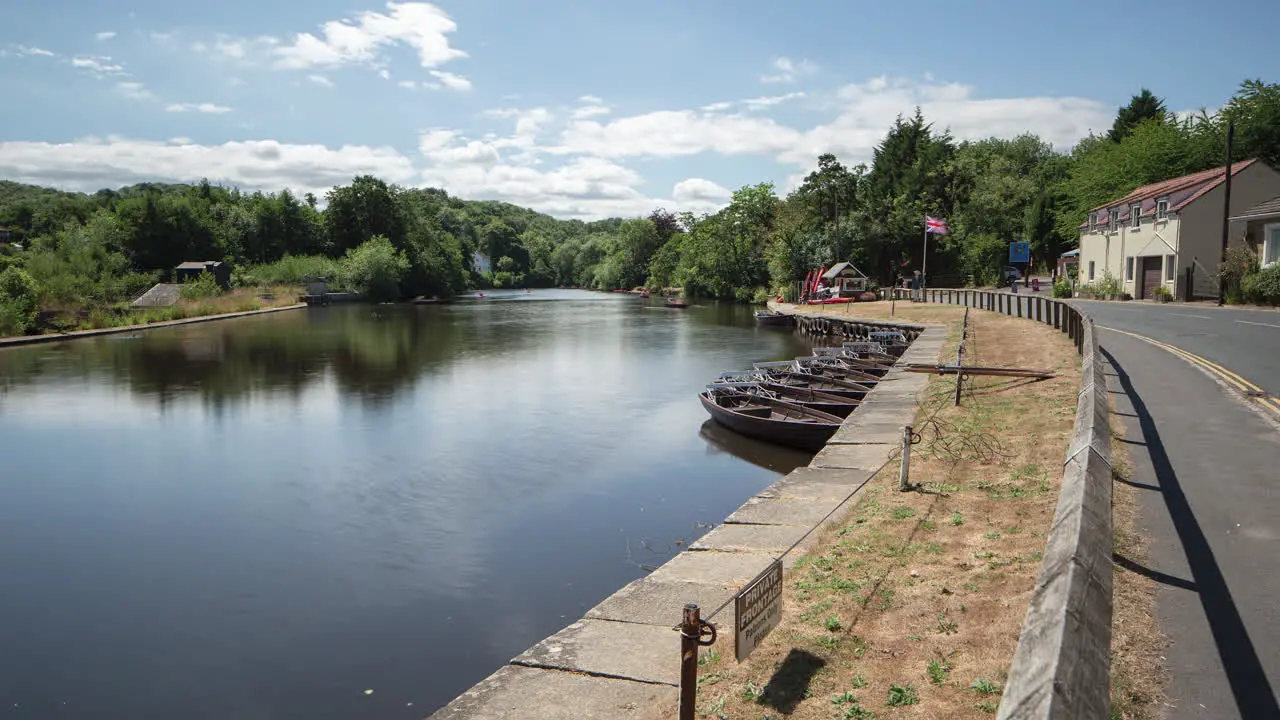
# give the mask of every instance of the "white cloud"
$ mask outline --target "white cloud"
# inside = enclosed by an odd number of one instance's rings
[[[307,79],[314,84],[324,87],[333,87],[333,83],[326,76],[317,74],[311,74]]]
[[[774,74],[762,75],[759,80],[763,83],[793,83],[798,77],[815,73],[820,69],[817,65],[805,59],[794,61],[787,57],[783,56],[776,59],[773,64]]]
[[[659,111],[646,114],[618,119],[605,124],[584,120],[573,121],[563,132],[560,145],[546,149],[558,154],[586,154],[607,157],[643,156],[671,157],[711,152],[729,155],[752,154],[773,155],[794,147],[802,136],[798,131],[778,124],[770,119],[689,111]]]
[[[170,112],[197,112],[211,114],[224,114],[232,111],[232,107],[223,106],[210,103],[181,103],[177,104],[171,104],[165,107],[165,111]]]
[[[416,89],[418,85],[415,81],[409,80],[397,81],[397,84],[400,87],[412,90]]]
[[[95,38],[100,41],[110,40],[118,35],[115,31],[103,31],[95,34]]]
[[[580,102],[587,105],[602,105],[604,102],[602,98],[592,95],[584,95],[579,98]]]
[[[385,80],[390,80],[391,76],[390,72],[386,69],[381,69],[378,73],[380,77],[381,77]]]
[[[166,45],[171,43],[177,39],[177,32],[164,32],[154,31],[149,34],[150,39],[157,44]]]
[[[393,183],[407,184],[419,175],[410,160],[393,149],[362,146],[345,146],[333,149],[320,145],[283,144],[272,140],[227,142],[220,145],[197,145],[110,138],[104,141],[91,139],[61,144],[41,142],[0,142],[0,176],[14,181],[86,191],[150,181],[169,182],[194,182],[204,178],[252,189],[277,190],[287,187],[302,192],[322,192],[359,174],[372,174]]]
[[[467,79],[463,77],[449,72],[436,70],[431,70],[430,74],[441,82],[440,84],[449,89],[457,91],[468,91],[472,89],[472,83]]]
[[[721,112],[730,109],[734,103],[731,102],[721,101],[702,106],[700,109],[707,112]]]
[[[402,3],[388,2],[386,14],[370,11],[361,12],[352,18],[323,23],[319,36],[308,33],[298,33],[291,42],[276,49],[277,66],[289,69],[305,69],[313,67],[333,67],[352,64],[375,64],[380,61],[378,52],[388,45],[403,44],[416,50],[423,68],[434,68],[454,59],[466,57],[466,53],[450,46],[447,36],[458,28],[444,11],[429,3],[413,2]]]
[[[183,136],[178,137],[170,138],[167,142],[174,145],[188,145],[192,143],[191,138]]]
[[[472,140],[467,141],[450,130],[430,130],[420,136],[419,147],[420,151],[437,166],[442,167],[477,165],[487,166],[499,163],[501,158],[497,148],[489,142]],[[465,144],[454,144],[455,140],[463,140]]]
[[[18,45],[17,48],[17,52],[22,55],[33,56],[55,57],[58,55],[51,51],[37,47]]]
[[[833,152],[849,163],[869,162],[874,148],[898,115],[910,115],[917,106],[938,132],[948,128],[957,140],[993,137],[1009,138],[1031,131],[1060,149],[1067,149],[1091,130],[1109,127],[1114,110],[1109,105],[1090,99],[1073,97],[978,98],[972,86],[955,83],[923,83],[901,78],[878,77],[864,82],[844,86],[837,94],[840,112],[832,121],[808,130],[801,141],[778,157],[781,161],[804,165],[823,152]]]
[[[702,178],[690,178],[679,182],[673,187],[672,196],[677,202],[720,201],[728,200],[732,195],[731,191],[716,183]]]
[[[87,70],[96,76],[127,75],[122,65],[112,62],[111,56],[94,56],[78,56],[71,59],[72,67]]]
[[[117,90],[129,99],[144,101],[155,100],[154,94],[143,85],[143,83],[134,81],[123,81],[116,84]]]
[[[774,106],[793,99],[802,98],[806,96],[806,92],[793,92],[782,95],[761,97],[743,100],[742,103],[750,110],[758,110]]]

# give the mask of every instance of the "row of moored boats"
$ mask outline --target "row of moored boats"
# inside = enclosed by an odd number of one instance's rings
[[[841,347],[813,348],[813,355],[788,361],[756,363],[751,370],[724,373],[700,394],[701,403],[715,421],[745,436],[809,451],[821,449],[848,415],[856,408],[887,372],[906,347],[906,339],[901,332],[875,332],[869,342],[845,342]]]

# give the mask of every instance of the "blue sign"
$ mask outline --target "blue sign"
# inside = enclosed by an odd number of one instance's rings
[[[1009,247],[1009,263],[1029,263],[1030,257],[1030,242],[1012,242]]]

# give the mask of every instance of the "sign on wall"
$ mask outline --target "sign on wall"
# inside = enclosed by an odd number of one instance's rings
[[[1025,241],[1018,242],[1017,241],[1010,243],[1009,250],[1009,263],[1029,263],[1030,253],[1030,243]]]
[[[739,592],[735,599],[736,632],[735,639],[736,658],[741,663],[782,619],[782,563],[779,558]]]

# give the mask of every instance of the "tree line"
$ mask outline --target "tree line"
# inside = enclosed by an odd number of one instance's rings
[[[646,218],[562,221],[509,203],[461,200],[440,189],[401,188],[367,175],[327,192],[323,206],[312,194],[249,193],[204,182],[193,185],[146,184],[82,195],[0,181],[0,223],[25,250],[0,249],[0,271],[18,266],[26,277],[0,280],[0,305],[35,292],[40,309],[123,301],[185,259],[232,261],[240,282],[297,282],[303,273],[338,275],[380,296],[449,295],[477,287],[683,288],[687,293],[721,299],[755,300],[789,287],[813,267],[847,259],[883,283],[921,267],[924,216],[946,217],[952,231],[929,242],[929,274],[982,285],[996,282],[1012,239],[1028,240],[1035,263],[1045,265],[1078,242],[1078,227],[1091,208],[1151,182],[1223,164],[1226,121],[1236,124],[1235,159],[1255,157],[1280,166],[1280,84],[1246,80],[1218,111],[1175,116],[1146,88],[1119,110],[1111,128],[1083,139],[1066,153],[1030,132],[1011,139],[957,141],[917,111],[894,121],[867,164],[847,166],[825,153],[798,188],[781,198],[770,183],[743,186],[718,212],[698,215],[657,209]]]

